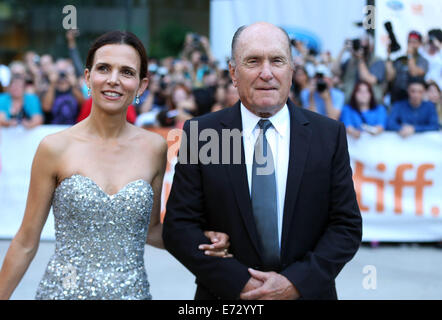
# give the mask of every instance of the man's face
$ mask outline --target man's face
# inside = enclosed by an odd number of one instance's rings
[[[421,105],[423,98],[425,90],[424,86],[421,84],[417,83],[413,83],[408,86],[408,92],[409,100],[410,104],[414,107],[418,107]]]
[[[230,65],[229,67],[234,85],[237,89],[242,103],[252,112],[261,116],[271,116],[281,109],[287,101],[292,81],[292,76],[293,70],[290,55],[290,48],[285,34],[275,26],[268,24],[255,24],[247,28],[240,34],[235,52],[235,66]]]
[[[409,38],[408,41],[408,46],[414,50],[416,53],[419,48],[421,44],[419,40],[414,38]]]

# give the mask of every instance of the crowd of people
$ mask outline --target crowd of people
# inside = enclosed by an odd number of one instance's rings
[[[375,56],[373,38],[367,34],[358,39],[345,40],[339,55],[333,58],[329,52],[316,52],[300,41],[291,40],[294,64],[293,82],[290,97],[295,104],[343,122],[346,126],[348,135],[358,139],[363,131],[376,135],[386,130],[397,131],[403,138],[417,132],[438,131],[442,124],[442,54],[441,50],[442,30],[429,30],[427,36],[414,31],[409,32],[407,54],[392,61],[389,55],[386,61]],[[212,53],[207,37],[190,32],[185,38],[183,48],[179,56],[160,59],[150,59],[148,68],[150,79],[148,89],[128,107],[127,120],[140,127],[180,127],[186,120],[196,116],[230,107],[239,99],[238,93],[232,82],[228,70],[220,68]],[[89,116],[92,104],[83,76],[84,68],[76,43],[77,31],[71,30],[66,33],[69,58],[55,58],[48,54],[39,55],[32,51],[25,53],[23,61],[13,61],[7,66],[1,66],[0,105],[0,126],[7,127],[22,125],[28,129],[44,124],[73,125]]]

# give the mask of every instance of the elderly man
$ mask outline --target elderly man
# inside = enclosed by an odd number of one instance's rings
[[[163,238],[166,248],[195,275],[197,284],[195,299],[336,299],[335,278],[343,267],[357,252],[361,239],[361,218],[354,191],[347,147],[345,128],[342,124],[310,111],[295,107],[288,98],[293,69],[288,36],[283,30],[271,24],[262,22],[239,28],[233,37],[230,70],[233,82],[241,99],[235,106],[188,121],[184,124],[182,144],[164,220]],[[198,244],[207,241],[203,233],[206,227],[227,233],[230,237],[232,258],[218,258],[206,256],[198,250]],[[226,143],[225,132],[230,132],[234,140],[240,132],[238,145]],[[213,147],[210,153],[212,161],[208,162],[203,157],[209,143]],[[213,136],[207,143],[208,131],[215,131],[219,137]]]

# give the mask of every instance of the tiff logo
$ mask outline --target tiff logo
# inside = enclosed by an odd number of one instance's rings
[[[368,176],[364,174],[364,164],[356,160],[355,165],[355,169],[353,177],[358,203],[361,211],[368,211],[371,209],[363,203],[363,196],[362,187],[366,184],[373,184],[376,188],[376,205],[375,210],[380,213],[384,211],[384,198],[385,188],[387,183],[393,187],[394,193],[394,212],[400,215],[403,211],[402,204],[403,192],[404,188],[413,188],[415,196],[415,209],[416,215],[421,216],[424,212],[423,198],[424,188],[433,185],[433,181],[425,178],[426,172],[435,168],[434,164],[423,164],[418,166],[415,170],[416,174],[415,179],[411,180],[405,180],[404,175],[407,170],[413,170],[414,166],[411,164],[404,164],[398,165],[395,171],[395,175],[393,179],[389,181],[380,178]],[[377,172],[385,172],[387,166],[383,163],[379,163],[376,167]],[[431,210],[434,217],[439,216],[439,208],[435,206]]]

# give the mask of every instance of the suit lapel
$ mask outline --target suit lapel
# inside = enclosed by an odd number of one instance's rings
[[[241,138],[241,164],[233,164],[233,144],[231,144],[230,155],[230,164],[225,166],[231,183],[231,186],[235,195],[239,210],[250,238],[258,255],[261,256],[259,246],[259,240],[255,222],[254,219],[249,191],[247,172],[245,161],[244,147],[243,138]],[[221,124],[225,127],[231,129],[239,129],[242,133],[242,121],[240,109],[240,101],[236,105],[232,106],[230,111],[225,118],[221,120]]]
[[[307,125],[309,123],[302,112],[289,100],[287,104],[290,115],[290,140],[289,163],[287,177],[286,189],[284,205],[281,250],[281,257],[283,257],[287,246],[289,245],[288,240],[291,222],[294,214],[294,209],[306,161],[310,146],[311,130]]]

